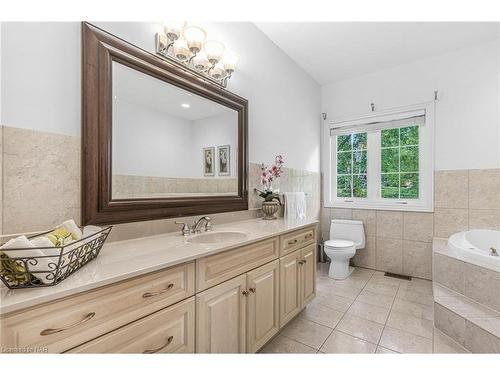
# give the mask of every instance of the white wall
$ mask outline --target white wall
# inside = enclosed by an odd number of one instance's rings
[[[436,105],[436,149],[435,170],[491,168],[500,167],[500,121],[499,117],[500,43],[496,41],[408,64],[328,85],[322,86],[322,111],[328,113],[329,120],[339,117],[364,114],[370,111],[370,102],[375,103],[377,109],[385,109],[433,100],[435,90],[439,90],[439,100]]]
[[[194,144],[192,122],[184,119],[178,118],[145,106],[135,104],[120,98],[114,100],[113,113],[113,174],[144,176],[173,177],[199,177],[199,165],[192,162],[191,157],[191,148]]]
[[[202,119],[193,121],[193,140],[191,143],[192,157],[196,166],[200,177],[203,176],[202,161],[201,156],[203,147],[215,147],[216,154],[216,164],[218,161],[217,146],[230,145],[230,176],[221,176],[221,178],[233,178],[237,177],[237,142],[238,130],[235,124],[237,124],[237,112],[232,113],[226,113],[209,117]],[[218,165],[216,168],[216,177],[218,177]]]
[[[282,51],[251,23],[218,23],[205,25],[211,37],[221,39],[240,54],[240,63],[227,88],[249,100],[249,160],[253,162],[273,162],[275,154],[282,153],[285,157],[286,167],[319,171],[320,107],[320,87]],[[3,110],[1,122],[6,125],[80,136],[81,58],[80,23],[2,23],[2,98]],[[154,52],[154,34],[160,27],[156,23],[98,22],[98,26],[150,52]]]

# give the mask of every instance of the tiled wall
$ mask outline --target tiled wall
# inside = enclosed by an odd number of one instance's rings
[[[4,126],[0,130],[1,134],[0,141],[0,164],[3,168],[0,186],[4,198],[0,200],[1,218],[0,234],[8,234],[47,230],[69,218],[74,218],[79,224],[81,201],[81,139],[78,137]],[[319,217],[320,178],[319,173],[286,168],[283,177],[273,186],[284,191],[303,191],[307,192],[308,210],[308,217]],[[118,240],[175,231],[180,229],[174,222],[177,218],[115,225],[108,240]],[[250,162],[249,210],[217,214],[213,214],[215,224],[255,218],[260,216],[261,199],[255,194],[254,188],[258,186],[260,166]]]
[[[448,238],[453,233],[469,229],[500,229],[500,169],[437,171],[435,175],[435,213],[427,213],[369,210],[329,208],[322,208],[321,213],[322,238],[326,241],[329,237],[330,219],[353,219],[363,221],[365,225],[366,249],[358,251],[353,260],[356,265],[379,270],[409,275],[428,279],[432,279],[432,237]]]
[[[192,194],[229,194],[227,193],[237,194],[238,188],[238,182],[237,178],[219,178],[215,177],[197,178],[181,178],[148,176],[117,175],[113,174],[112,179],[113,192],[112,194],[114,198],[147,197],[162,197],[187,193]]]

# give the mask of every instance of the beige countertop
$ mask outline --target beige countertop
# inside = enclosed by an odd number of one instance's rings
[[[137,276],[166,268],[216,253],[295,230],[319,222],[315,219],[309,219],[297,221],[288,221],[281,218],[274,221],[265,221],[261,219],[250,220],[218,225],[214,223],[213,231],[236,231],[243,232],[248,236],[243,240],[223,243],[209,244],[197,244],[188,242],[186,237],[177,232],[123,241],[107,243],[103,246],[100,256],[56,286],[27,289],[10,290],[5,287],[0,288],[0,314],[4,314],[82,292]]]

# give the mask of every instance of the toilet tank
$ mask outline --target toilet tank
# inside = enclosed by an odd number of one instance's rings
[[[354,242],[357,249],[364,248],[365,246],[365,236],[364,229],[362,221],[350,220],[341,220],[335,219],[331,220],[330,233],[330,239],[340,239],[349,240]]]

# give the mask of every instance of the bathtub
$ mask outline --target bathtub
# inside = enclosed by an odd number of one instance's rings
[[[473,230],[461,232],[454,234],[448,239],[447,246],[450,254],[460,260],[493,270],[500,273],[500,231],[477,229],[478,230]],[[499,256],[492,256],[490,248],[496,248]]]

